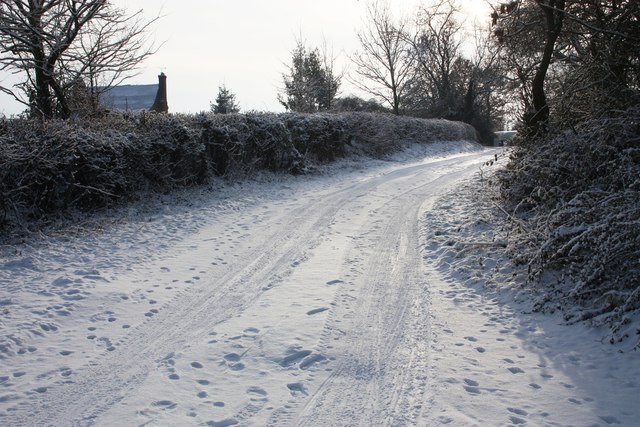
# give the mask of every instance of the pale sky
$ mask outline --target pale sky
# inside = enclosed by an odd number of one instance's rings
[[[152,29],[151,36],[158,44],[164,42],[159,51],[144,63],[138,75],[126,82],[133,84],[156,84],[158,74],[163,71],[167,76],[169,108],[171,112],[193,112],[208,111],[217,94],[219,85],[224,84],[234,93],[242,110],[279,111],[284,110],[277,100],[277,94],[282,85],[282,73],[286,72],[296,40],[300,36],[311,46],[321,46],[323,39],[338,58],[337,67],[349,69],[349,55],[359,48],[355,32],[362,27],[366,12],[366,0],[114,0],[115,4],[131,12],[142,9],[147,17],[163,15]],[[483,21],[488,21],[486,0],[458,0],[471,20],[476,16]],[[395,15],[406,15],[414,10],[420,0],[390,0]],[[23,111],[24,107],[2,94],[0,98],[0,114],[13,114]],[[359,94],[344,78],[340,95]],[[6,85],[6,75],[0,77]]]

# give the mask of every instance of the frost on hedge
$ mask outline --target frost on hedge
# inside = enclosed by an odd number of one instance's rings
[[[350,147],[357,146],[360,151],[373,156],[385,155],[398,148],[402,141],[423,143],[446,140],[475,140],[475,132],[471,126],[448,121],[407,118],[375,113],[301,114],[287,113],[283,114],[259,113],[218,115],[205,113],[193,115],[161,115],[143,113],[139,114],[113,114],[89,121],[33,121],[17,119],[0,119],[0,227],[25,221],[72,209],[91,210],[106,207],[148,191],[166,191],[176,187],[202,184],[215,175],[236,179],[249,176],[259,170],[283,171],[289,173],[303,173],[313,162],[329,162],[344,156]]]
[[[630,327],[631,316],[640,314],[640,108],[635,107],[614,118],[592,120],[547,141],[538,141],[514,152],[510,163],[501,176],[502,192],[514,217],[522,220],[516,228],[516,238],[512,243],[512,249],[517,261],[529,264],[531,279],[556,277],[550,289],[542,289],[543,295],[538,304],[538,309],[551,311],[562,310],[569,321],[591,320],[596,324],[613,326],[612,341],[618,341],[640,333]]]

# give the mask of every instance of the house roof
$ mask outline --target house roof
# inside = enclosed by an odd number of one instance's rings
[[[154,102],[158,89],[158,84],[149,84],[145,85],[123,85],[113,87],[101,95],[101,104],[108,108],[123,111],[133,111],[150,110]]]

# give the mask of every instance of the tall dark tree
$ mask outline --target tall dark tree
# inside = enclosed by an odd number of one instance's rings
[[[219,90],[215,102],[211,104],[211,112],[218,114],[226,114],[237,113],[241,110],[235,99],[235,94],[226,88],[226,84],[221,86],[219,86]]]
[[[513,0],[509,3],[501,5],[492,15],[497,40],[505,46],[506,58],[516,79],[520,82],[522,91],[522,98],[525,110],[522,118],[525,125],[532,133],[546,133],[550,111],[545,87],[549,70],[555,58],[559,56],[560,49],[557,43],[562,32],[565,19],[566,0]]]
[[[281,104],[290,111],[310,113],[329,110],[340,86],[342,76],[334,71],[334,59],[328,56],[326,49],[323,53],[317,48],[309,49],[302,41],[298,41],[297,45],[292,54],[292,62],[287,74],[283,74],[284,87],[278,98]]]
[[[0,86],[1,90],[31,108],[34,114],[46,118],[57,116],[68,118],[72,111],[69,96],[84,85],[90,93],[91,99],[96,100],[101,92],[129,77],[131,73],[143,60],[154,52],[153,47],[147,47],[146,33],[152,21],[143,21],[141,11],[129,16],[106,0],[7,0],[0,2],[0,70],[24,75],[24,80],[17,89]]]
[[[534,133],[545,133],[549,121],[561,119],[575,122],[570,116],[580,116],[580,120],[586,119],[598,110],[622,109],[636,102],[640,64],[640,38],[638,31],[638,23],[640,19],[640,3],[632,0],[512,0],[496,9],[492,16],[496,38],[502,48],[501,56],[511,78],[520,84],[524,107],[523,120],[526,127]]]

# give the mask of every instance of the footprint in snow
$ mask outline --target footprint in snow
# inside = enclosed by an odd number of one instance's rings
[[[479,384],[477,381],[469,379],[464,379],[465,386],[464,384],[463,387],[468,393],[476,395],[480,394],[481,392],[479,388]]]
[[[40,324],[40,326],[41,329],[46,332],[54,332],[58,330],[58,327],[55,325],[51,323],[44,323]]]
[[[463,386],[466,391],[471,394],[478,395],[482,393],[478,387],[465,385],[466,386]]]
[[[247,390],[247,394],[248,394],[251,401],[256,402],[267,402],[268,400],[267,396],[268,394],[265,390],[259,387],[258,387],[253,386],[248,389]]]
[[[312,354],[302,360],[299,365],[300,369],[304,370],[309,368],[313,366],[313,365],[317,363],[323,362],[328,359],[324,356],[320,354]]]
[[[195,361],[190,363],[191,367],[198,369],[204,368],[203,367],[203,365],[199,362]]]
[[[525,371],[518,367],[511,367],[507,369],[513,374],[514,374],[525,373],[523,372]]]
[[[53,287],[54,286],[59,287],[65,287],[75,282],[67,278],[61,277],[56,279],[52,282]]]
[[[157,407],[159,407],[163,409],[173,409],[177,407],[177,403],[175,403],[169,400],[161,400],[157,401],[153,401],[152,406]]]
[[[226,355],[225,354],[224,359],[227,361],[233,362],[237,362],[241,360],[241,356],[236,353],[230,353]]]
[[[621,423],[615,416],[611,416],[609,415],[607,416],[599,416],[599,418],[603,420],[605,422],[610,425],[615,424],[621,424]]]
[[[288,367],[295,364],[311,354],[312,352],[308,350],[302,350],[300,351],[295,351],[290,354],[282,359],[279,363],[282,367]]]
[[[528,416],[528,412],[524,410],[517,408],[510,408],[512,407],[506,409],[510,412],[514,414],[522,416]]]
[[[298,394],[308,395],[306,389],[302,383],[298,382],[299,383],[293,383],[287,384],[287,387],[290,391],[293,396],[300,395]]]
[[[0,396],[0,403],[4,403],[9,402],[21,400],[22,398],[21,396],[15,393],[9,393],[11,394],[6,394],[2,396]]]
[[[256,394],[262,396],[267,396],[268,394],[265,390],[259,387],[254,386],[247,388],[247,393],[252,394]]]
[[[227,427],[237,425],[240,423],[237,420],[233,419],[224,419],[226,420],[218,421],[209,421],[205,424],[210,427]]]

